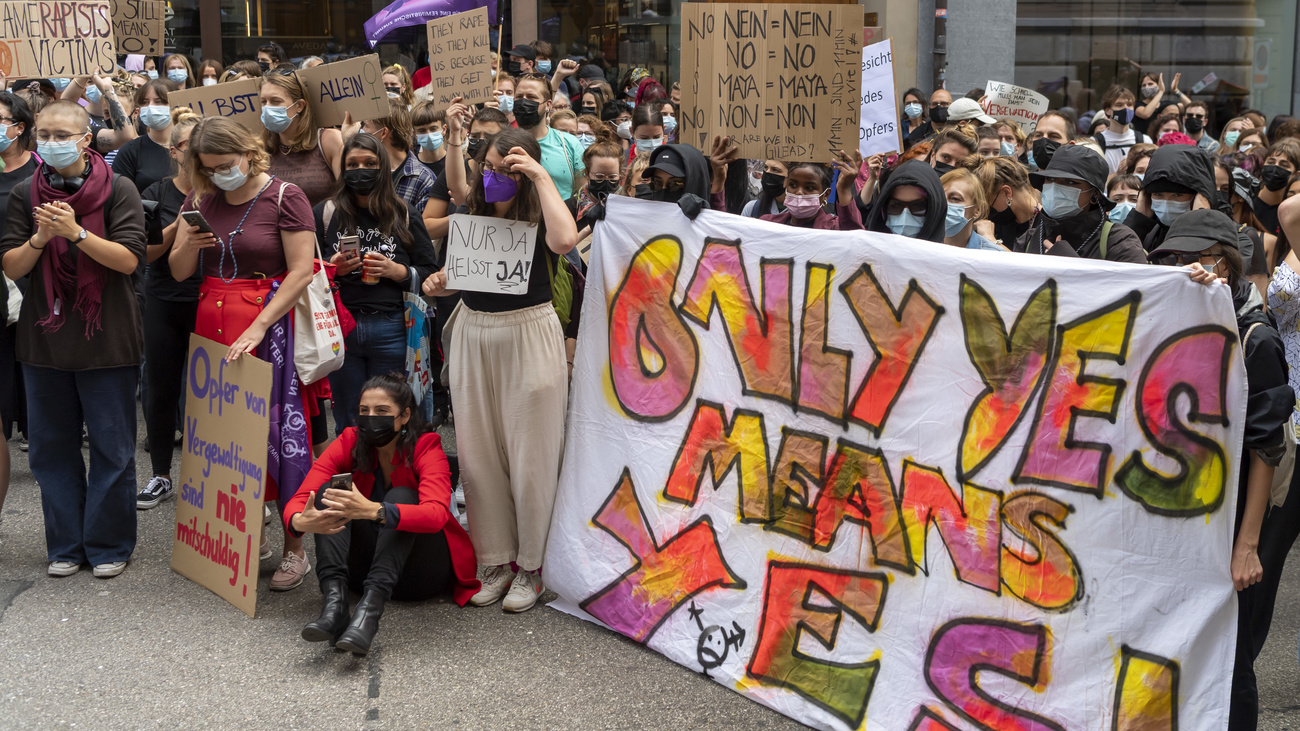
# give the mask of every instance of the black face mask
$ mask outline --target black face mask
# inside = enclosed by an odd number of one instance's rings
[[[590,181],[587,187],[590,194],[598,200],[603,202],[609,194],[613,193],[617,189],[618,181]]]
[[[258,64],[261,70],[264,74],[270,69],[270,65],[268,62],[258,61]]]
[[[666,188],[657,191],[650,191],[647,200],[671,203],[677,203],[685,193],[685,188],[674,191],[671,191]]]
[[[515,61],[508,61],[506,65],[506,70],[508,74],[516,77],[520,75],[521,68],[519,62]]]
[[[483,138],[470,138],[467,143],[467,153],[472,158],[476,158],[483,146],[485,141]]]
[[[1189,117],[1185,119],[1184,125],[1187,132],[1193,134],[1201,132],[1204,127],[1204,120],[1194,117]]]
[[[772,197],[776,197],[782,194],[785,190],[785,183],[786,177],[777,173],[763,172],[761,180],[762,191],[766,195]]]
[[[591,115],[595,116],[598,115],[598,110],[594,107],[588,107],[584,106],[582,109],[582,115]]]
[[[930,109],[930,116],[933,121],[942,124],[947,122],[949,111],[947,107],[932,106]]]
[[[361,415],[356,417],[357,434],[361,442],[370,447],[377,448],[386,446],[392,442],[397,436],[394,417],[383,415]]]
[[[1017,223],[1015,215],[1009,205],[1000,212],[990,207],[987,217],[989,221],[997,225],[1008,225]]]
[[[343,176],[346,187],[353,192],[359,195],[368,195],[373,189],[381,173],[380,169],[371,169],[359,168],[344,171]]]
[[[1061,145],[1057,142],[1044,137],[1037,140],[1033,143],[1032,149],[1033,159],[1035,164],[1039,170],[1045,170],[1050,164],[1052,158]]]
[[[934,171],[941,176],[955,169],[955,166],[941,162],[936,162],[933,167]]]
[[[635,186],[634,191],[634,196],[639,199],[646,200],[652,200],[651,196],[652,192],[648,184],[643,183]]]
[[[1292,173],[1285,168],[1277,165],[1266,165],[1261,169],[1260,177],[1263,187],[1270,191],[1275,192],[1282,190],[1284,188]]]
[[[516,99],[514,103],[514,114],[517,122],[521,128],[533,128],[539,126],[542,122],[542,117],[540,111],[540,103],[531,100],[523,99]]]

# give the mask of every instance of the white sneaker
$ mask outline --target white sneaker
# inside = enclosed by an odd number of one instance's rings
[[[52,561],[47,568],[47,574],[51,576],[64,577],[76,574],[80,568],[80,564],[69,561]]]
[[[153,508],[170,496],[174,494],[174,486],[169,478],[161,476],[154,476],[144,489],[137,494],[137,509],[145,510]]]
[[[476,606],[488,606],[498,601],[510,590],[513,573],[508,565],[500,565],[496,566],[480,566],[478,570],[478,578],[481,583],[481,590],[470,599],[470,603]]]
[[[516,613],[526,611],[534,606],[544,590],[540,569],[536,571],[521,570],[515,577],[503,604],[504,611]]]
[[[259,546],[259,559],[264,561],[272,557],[272,551],[267,533],[264,529]]]
[[[263,525],[269,525],[271,522],[275,514],[271,509],[268,504],[264,503],[264,508]]]
[[[93,570],[93,576],[100,578],[111,578],[122,574],[128,563],[122,560],[118,562],[114,562],[96,565]]]

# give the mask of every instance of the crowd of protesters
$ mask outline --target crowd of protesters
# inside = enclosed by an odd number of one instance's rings
[[[1250,393],[1231,568],[1241,607],[1230,729],[1253,728],[1258,705],[1252,666],[1267,636],[1285,558],[1300,531],[1300,498],[1269,508],[1269,488],[1289,433],[1300,431],[1300,371],[1288,367],[1300,354],[1300,120],[1244,109],[1223,120],[1152,72],[1135,89],[1113,86],[1097,110],[1054,109],[1031,128],[986,116],[978,95],[908,89],[899,99],[905,150],[864,159],[851,149],[824,161],[742,160],[727,137],[701,150],[677,140],[680,93],[638,67],[614,79],[606,68],[540,42],[508,48],[493,66],[494,102],[440,108],[429,99],[427,69],[384,68],[388,117],[321,129],[295,72],[324,62],[314,56],[293,63],[275,43],[230,66],[173,54],[158,60],[131,57],[111,75],[0,83],[0,250],[5,274],[24,294],[0,340],[0,413],[7,438],[17,425],[42,494],[50,575],[67,577],[86,565],[106,579],[124,571],[136,544],[136,513],[171,498],[188,335],[194,332],[228,347],[228,359],[285,347],[291,310],[320,266],[329,271],[347,330],[344,363],[326,379],[304,385],[290,366],[277,377],[271,407],[300,412],[271,435],[272,444],[300,446],[266,480],[283,527],[283,549],[271,590],[294,590],[311,571],[302,538],[312,532],[324,607],[302,636],[364,654],[372,642],[386,601],[448,592],[459,602],[525,612],[543,592],[542,562],[557,484],[586,261],[611,194],[672,203],[693,220],[705,208],[807,229],[872,231],[987,252],[1187,267],[1196,282],[1225,282],[1238,316]],[[509,295],[451,291],[443,267],[449,217],[458,212],[538,223],[538,241],[527,291]],[[223,118],[205,118],[167,101],[177,90],[260,77],[261,138]],[[432,389],[415,394],[406,380],[405,294],[417,289],[431,302]],[[136,475],[136,395],[143,401],[151,473]],[[453,411],[459,453],[449,462],[436,433]],[[8,485],[9,453],[0,451],[0,508]],[[186,223],[187,211],[200,212],[210,231]],[[348,588],[363,595],[350,610]]]

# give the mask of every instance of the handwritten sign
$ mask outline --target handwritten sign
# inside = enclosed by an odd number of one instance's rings
[[[171,568],[217,594],[250,616],[255,615],[269,425],[267,401],[271,391],[272,375],[270,363],[245,355],[231,365],[223,360],[228,347],[192,334],[187,362],[185,428]]]
[[[1083,260],[1064,268],[1041,256],[999,256],[879,233],[804,230],[705,209],[693,222],[668,205],[610,195],[605,220],[597,227],[574,366],[562,469],[545,558],[547,584],[560,598],[549,606],[601,624],[709,679],[818,730],[873,731],[984,729],[1117,731],[1226,728],[1238,613],[1230,568],[1248,390],[1234,312],[1225,288],[1197,286],[1176,268]]]
[[[110,0],[114,35],[118,54],[143,54],[149,56],[161,55],[164,51],[167,5],[164,0]]]
[[[109,0],[61,0],[57,2],[37,1],[22,2],[0,1],[0,73],[10,78],[57,78],[87,75],[114,68],[116,60],[112,18]]]
[[[507,294],[524,294],[528,288],[538,229],[537,225],[501,218],[455,214],[450,217],[447,241],[446,273],[448,289]]]
[[[863,157],[881,153],[899,151],[903,149],[897,109],[892,53],[892,38],[864,47],[862,54],[862,90],[859,133],[859,150]]]
[[[203,116],[217,116],[230,118],[259,136],[264,128],[260,118],[260,79],[245,79],[240,81],[223,83],[212,86],[202,86],[191,89],[173,92],[168,96],[170,108],[189,107]]]
[[[317,126],[326,127],[342,125],[345,113],[351,112],[352,122],[388,117],[390,113],[388,98],[382,82],[382,65],[377,54],[324,64],[297,73],[308,92],[308,97]]]
[[[866,26],[863,30],[862,42],[864,46],[871,45],[883,39],[883,27],[878,27]]]
[[[682,81],[681,140],[707,151],[715,135],[731,135],[739,145],[741,158],[826,162],[838,150],[852,148],[852,131],[858,128],[861,57],[862,16],[859,5],[832,5],[688,3],[681,7],[681,55],[684,68],[693,69]]]
[[[1005,119],[1018,124],[1027,134],[1032,132],[1039,117],[1049,109],[1049,102],[1047,97],[1031,89],[1004,82],[990,81],[986,85],[985,98],[981,103],[987,114],[999,119]]]
[[[449,106],[455,96],[463,96],[466,105],[492,100],[491,51],[488,31],[489,19],[486,7],[473,10],[426,22],[431,78],[428,95],[441,107]]]

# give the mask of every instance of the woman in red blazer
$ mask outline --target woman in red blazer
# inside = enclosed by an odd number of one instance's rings
[[[368,653],[387,599],[424,600],[449,589],[455,601],[462,606],[479,590],[473,547],[467,534],[450,513],[450,469],[438,437],[421,418],[414,396],[404,379],[394,374],[370,378],[363,387],[356,426],[344,430],[319,458],[285,508],[286,526],[293,534],[316,533],[317,573],[324,599],[321,617],[305,626],[301,636],[308,641],[332,641],[338,648],[362,655]],[[347,587],[363,593],[354,613],[349,617]],[[331,478],[337,475],[349,488],[330,487]]]

